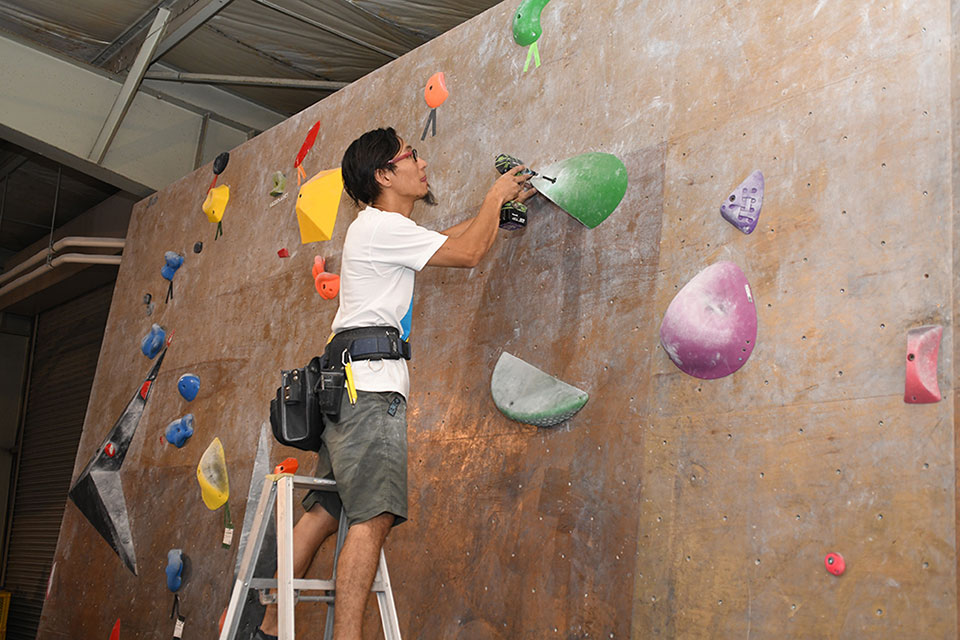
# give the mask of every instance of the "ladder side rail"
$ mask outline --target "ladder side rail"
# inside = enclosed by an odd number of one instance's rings
[[[378,570],[375,582],[381,584],[374,586],[376,590],[385,640],[401,640],[397,614],[384,552],[381,548]]]
[[[293,571],[293,476],[283,476],[278,480],[277,507],[277,515],[278,583],[277,587],[279,640],[295,640],[294,615]]]
[[[248,538],[244,554],[236,580],[219,640],[234,640],[237,632],[248,592],[263,543],[267,527],[266,523],[269,516],[268,512],[272,507],[276,492],[276,482],[265,482],[260,497],[251,530],[253,535]]]
[[[344,510],[341,505],[341,509],[334,555],[332,575],[331,581],[335,584],[337,572],[337,566],[339,559],[339,555],[346,538],[349,527],[347,523],[348,518]],[[328,605],[325,625],[324,640],[332,640],[333,636],[335,617],[335,604],[332,600]]]

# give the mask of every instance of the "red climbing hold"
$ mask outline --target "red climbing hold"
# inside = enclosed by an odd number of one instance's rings
[[[146,379],[142,385],[139,393],[140,397],[146,400],[148,391],[150,387],[152,381]]]
[[[831,552],[826,555],[824,562],[827,571],[838,577],[843,574],[845,570],[845,562],[843,557],[838,553]]]
[[[104,452],[106,456],[113,458],[116,454],[116,446],[112,442],[108,442],[104,448]]]
[[[907,336],[906,372],[904,402],[913,404],[938,402],[941,398],[937,378],[937,372],[938,352],[943,330],[942,326],[936,325],[928,325],[917,328],[909,329]]]
[[[280,474],[284,473],[295,474],[298,469],[298,460],[293,457],[289,457],[278,464],[274,469],[274,474]]]
[[[295,163],[294,167],[299,167],[302,163],[306,155],[315,143],[318,133],[320,125],[320,121],[317,121],[310,129],[296,157]]]
[[[285,248],[280,248],[277,253],[280,258],[287,258],[290,256],[289,251]]]
[[[110,636],[110,640],[119,640],[120,628],[120,618],[118,618],[115,623]]]

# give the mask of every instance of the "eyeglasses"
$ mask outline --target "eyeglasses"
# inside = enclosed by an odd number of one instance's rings
[[[388,164],[394,164],[408,157],[412,157],[415,162],[419,161],[418,160],[418,153],[416,149],[411,149],[410,151],[403,153],[397,156],[388,162]]]

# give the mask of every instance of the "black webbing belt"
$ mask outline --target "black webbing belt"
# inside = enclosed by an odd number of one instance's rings
[[[411,356],[409,343],[400,339],[400,333],[395,327],[385,326],[383,327],[364,327],[342,331],[336,334],[327,346],[325,353],[328,361],[335,366],[340,364],[343,352],[347,350],[352,360],[401,359],[409,360]]]

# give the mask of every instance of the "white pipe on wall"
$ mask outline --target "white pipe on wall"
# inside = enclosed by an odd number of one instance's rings
[[[51,271],[55,268],[65,263],[98,264],[112,265],[119,266],[122,260],[122,256],[116,255],[112,256],[108,255],[94,255],[74,253],[70,253],[55,257],[50,263],[43,265],[0,288],[0,297],[36,278]]]
[[[123,249],[125,245],[125,238],[68,236],[55,241],[52,247],[54,254],[64,247],[108,248]],[[0,275],[0,285],[8,281],[18,274],[23,272],[34,265],[46,259],[48,249],[43,249],[35,255]]]

